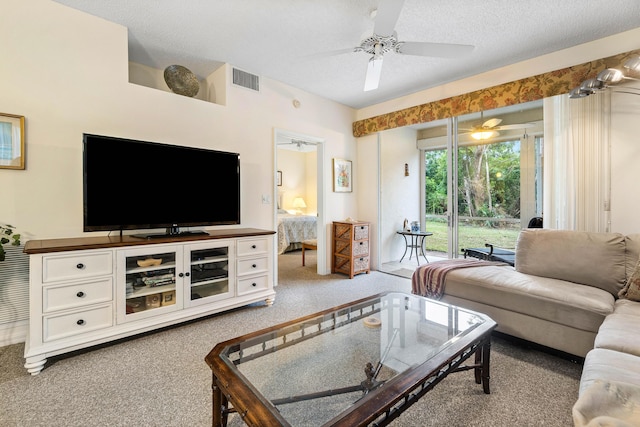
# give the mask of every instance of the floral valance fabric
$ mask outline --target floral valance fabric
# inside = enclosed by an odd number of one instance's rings
[[[622,68],[622,64],[631,56],[640,54],[640,49],[625,53],[538,75],[464,94],[357,121],[353,123],[353,133],[356,138],[380,131],[452,117],[528,102],[562,94],[567,94],[585,80],[589,78],[595,78],[598,73],[607,68]]]

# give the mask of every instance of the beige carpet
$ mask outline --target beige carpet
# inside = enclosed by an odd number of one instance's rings
[[[23,367],[23,343],[0,348],[0,426],[211,426],[210,371],[203,358],[216,343],[245,333],[373,294],[389,290],[410,292],[410,279],[377,272],[357,276],[351,280],[342,275],[316,276],[315,253],[310,251],[306,267],[301,267],[300,252],[280,256],[280,277],[275,304],[271,307],[256,305],[64,357],[51,360],[40,375],[31,378]],[[571,408],[577,397],[581,366],[558,357],[496,338],[492,350],[491,395],[485,395],[475,383],[470,372],[452,374],[391,425],[401,426],[571,426]],[[237,416],[231,416],[230,426],[243,425]]]

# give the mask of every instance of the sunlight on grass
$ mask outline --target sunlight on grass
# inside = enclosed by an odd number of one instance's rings
[[[489,243],[497,247],[508,249],[514,249],[520,229],[495,228],[467,225],[459,225],[459,244],[460,248],[471,248],[484,247],[485,243]],[[434,234],[425,239],[425,250],[432,251],[447,252],[447,223],[440,221],[426,221],[426,231]]]

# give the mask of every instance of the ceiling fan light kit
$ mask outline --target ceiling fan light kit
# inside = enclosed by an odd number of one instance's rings
[[[621,70],[614,68],[607,68],[599,73],[595,78],[588,79],[582,82],[580,86],[571,90],[568,98],[575,99],[583,98],[603,90],[616,88],[612,85],[618,84],[624,80],[631,80],[638,81],[640,79],[627,76]],[[640,72],[640,55],[635,55],[624,62],[623,67],[631,73],[636,73]],[[613,90],[613,92],[640,95],[640,88],[624,86],[619,89]]]
[[[486,140],[494,137],[499,136],[499,132],[491,130],[480,130],[475,132],[471,133],[471,137],[477,140]]]

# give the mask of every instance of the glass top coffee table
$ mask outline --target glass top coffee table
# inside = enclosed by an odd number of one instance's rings
[[[482,314],[414,295],[392,292],[369,297],[217,344],[205,359],[213,373],[213,426],[225,426],[229,413],[237,413],[248,426],[348,426],[387,425],[449,374],[453,372],[475,370],[475,383],[482,384],[484,393],[489,393],[490,336],[497,323]]]

